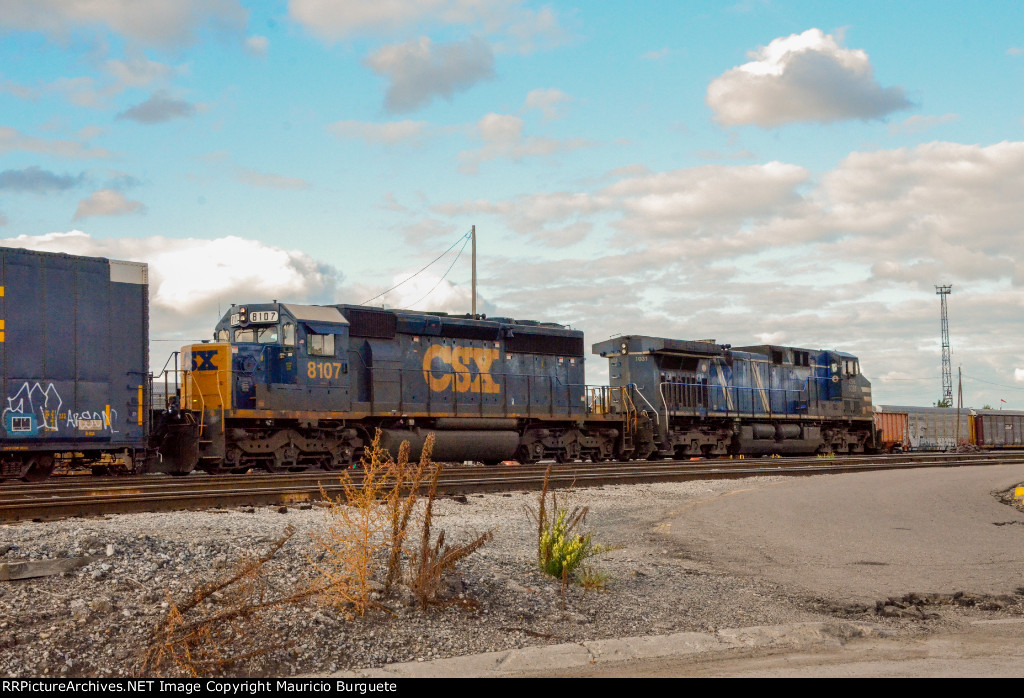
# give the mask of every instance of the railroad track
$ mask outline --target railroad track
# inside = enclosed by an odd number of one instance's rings
[[[43,483],[28,484],[7,482],[0,484],[0,522],[61,519],[66,517],[263,505],[293,505],[321,500],[321,491],[332,497],[342,493],[340,473],[316,471],[290,474],[212,475],[196,474],[186,477],[152,476],[122,477],[55,477]],[[878,456],[848,456],[829,458],[765,458],[741,460],[651,461],[551,465],[550,485],[557,488],[683,480],[737,478],[761,475],[806,475],[883,469],[989,465],[999,463],[1024,463],[1024,453],[985,453],[959,454],[909,454]],[[537,489],[541,484],[548,464],[476,467],[453,466],[446,469],[439,478],[438,491],[445,496],[484,492]]]

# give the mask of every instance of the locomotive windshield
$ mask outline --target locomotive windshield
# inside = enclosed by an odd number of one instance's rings
[[[234,341],[237,343],[250,343],[273,344],[277,343],[279,339],[279,333],[277,325],[266,327],[238,329],[235,332]]]

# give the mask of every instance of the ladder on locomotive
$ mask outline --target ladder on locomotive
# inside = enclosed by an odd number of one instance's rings
[[[623,450],[627,452],[632,451],[634,447],[635,438],[638,428],[638,411],[632,398],[629,391],[629,387],[624,386],[619,388],[621,395],[621,400],[624,410]]]

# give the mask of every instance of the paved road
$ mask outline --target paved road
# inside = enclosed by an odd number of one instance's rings
[[[759,485],[696,502],[679,511],[668,528],[672,536],[694,556],[731,571],[763,577],[816,597],[840,601],[872,602],[882,598],[914,592],[956,592],[1007,594],[1024,585],[1024,513],[1000,502],[991,494],[1024,482],[1024,464],[965,468],[942,468],[876,472],[795,479]]]
[[[797,593],[838,602],[868,602],[912,592],[1011,594],[1024,585],[1024,513],[1000,502],[993,494],[1024,482],[1024,464],[968,468],[942,468],[850,474],[738,484],[736,489],[683,505],[658,530],[671,536],[688,556],[717,568],[774,581]],[[345,676],[557,676],[569,677],[782,676],[821,677],[894,676],[1024,676],[1024,618],[1010,616],[999,619],[978,621],[917,636],[879,634],[824,636],[814,641],[804,641],[819,631],[801,625],[719,631],[716,635],[694,633],[541,647],[351,672]],[[722,638],[753,637],[745,646],[725,646]]]

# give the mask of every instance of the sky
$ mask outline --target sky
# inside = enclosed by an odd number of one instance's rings
[[[964,405],[1024,409],[1024,9],[1019,2],[806,2],[769,0],[588,2],[490,0],[0,0],[0,244],[149,263],[154,372],[179,344],[206,337],[231,302],[359,303],[469,313],[471,266],[465,234],[477,226],[479,313],[556,322],[585,331],[588,345],[622,333],[838,350],[858,355],[878,404],[931,405],[942,397],[939,284],[952,284],[948,305],[954,400],[961,370]],[[588,383],[605,383],[608,369],[596,355],[588,363]]]

